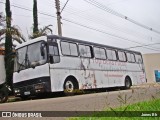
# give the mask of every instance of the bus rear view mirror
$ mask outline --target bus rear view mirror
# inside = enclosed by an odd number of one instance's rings
[[[45,54],[45,43],[42,43],[40,48],[41,56],[43,56],[44,58]]]
[[[54,62],[53,56],[50,55],[49,57],[50,61],[51,64],[55,63]]]

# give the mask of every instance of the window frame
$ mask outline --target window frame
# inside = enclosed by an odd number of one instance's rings
[[[127,61],[130,63],[136,63],[135,54],[130,52],[126,52]],[[132,61],[128,61],[128,58],[127,53],[129,53],[131,55],[132,54],[134,58],[134,62]]]
[[[134,63],[141,64],[143,64],[143,59],[141,54],[139,54],[135,53],[135,60],[136,62]],[[139,55],[140,56],[142,61],[140,62],[142,63],[139,63],[136,59],[136,55]]]
[[[91,45],[80,43],[78,44],[79,56],[82,58],[94,58],[94,55],[93,46]],[[81,56],[80,50],[79,47],[80,45],[87,46],[90,48],[91,57],[89,57]]]
[[[76,42],[73,42],[62,40],[60,42],[61,53],[64,57],[65,56],[78,57],[80,55],[78,46]],[[63,53],[62,48],[62,42],[66,42],[70,44],[69,45],[70,55],[67,55]],[[71,55],[70,43],[73,44],[75,44],[77,48],[77,55]]]
[[[107,59],[106,49],[102,47],[96,46],[94,46],[93,49],[93,51],[95,59],[106,60],[107,60]],[[106,58],[98,58],[96,57],[94,48],[96,48],[103,49],[105,54],[105,56]]]
[[[117,50],[116,49],[106,48],[105,51],[106,49],[106,54],[107,60],[112,61],[118,61],[117,52]],[[109,59],[108,57],[107,50],[110,50],[115,52],[116,60],[112,59]]]
[[[125,51],[118,50],[117,52],[118,60],[121,62],[127,62],[127,58]],[[125,59],[125,61],[123,61],[119,59],[119,55],[118,52],[123,52],[125,56],[126,61]]]

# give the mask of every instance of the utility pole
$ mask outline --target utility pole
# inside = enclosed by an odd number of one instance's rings
[[[55,4],[57,12],[57,19],[58,31],[58,35],[61,36],[62,36],[61,22],[61,18],[60,5],[60,1],[59,0],[55,0]]]

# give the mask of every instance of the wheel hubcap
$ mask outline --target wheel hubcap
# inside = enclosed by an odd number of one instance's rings
[[[65,87],[67,92],[73,92],[74,88],[74,86],[72,82],[71,81],[67,81]]]

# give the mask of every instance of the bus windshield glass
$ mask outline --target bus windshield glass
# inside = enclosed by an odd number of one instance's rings
[[[18,71],[26,69],[32,67],[36,67],[36,66],[44,64],[47,60],[47,55],[46,46],[42,46],[43,42],[37,42],[33,44],[31,44],[29,45],[21,48],[17,50],[17,56],[15,60],[15,71]],[[43,54],[42,56],[42,52],[43,50]]]

